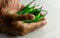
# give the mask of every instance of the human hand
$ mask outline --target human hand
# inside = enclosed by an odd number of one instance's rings
[[[20,19],[22,18],[22,16],[23,16],[23,19],[25,17],[25,19],[24,20],[33,20],[36,17],[33,14],[30,15],[30,14],[28,15],[28,14],[25,15],[24,16],[23,15],[17,15],[15,14],[17,12],[24,8],[24,5],[21,4],[18,0],[11,0],[9,1],[7,0],[9,2],[5,4],[3,1],[3,0],[1,0],[3,4],[2,4],[1,13],[4,18],[3,20],[5,19],[6,20],[6,22],[5,22],[7,24],[6,27],[4,27],[5,25],[2,25],[2,30],[0,31],[5,32],[9,34],[16,35],[18,34],[18,35],[23,35],[27,33],[31,32],[37,29],[40,28],[45,25],[47,22],[46,22],[46,19],[42,19],[41,21],[38,22],[33,22],[33,23],[23,23],[23,22],[22,23]],[[8,10],[11,13],[10,15],[8,15],[6,14]],[[18,16],[19,20],[16,19]],[[4,0],[6,2],[6,0]],[[26,18],[26,16],[28,17]],[[30,17],[32,17],[32,19]],[[9,21],[8,19],[10,19]],[[13,19],[13,21],[11,19]],[[6,5],[4,6],[4,5]],[[11,14],[13,14],[11,15]],[[27,18],[29,18],[27,19]],[[21,16],[21,17],[20,17]],[[7,21],[8,20],[8,21]],[[4,30],[5,29],[5,30]]]

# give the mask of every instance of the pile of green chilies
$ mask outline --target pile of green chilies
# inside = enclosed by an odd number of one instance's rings
[[[38,9],[34,8],[37,7],[35,5],[31,7],[29,6],[36,0],[33,0],[33,1],[23,8],[21,11],[17,12],[17,14],[34,14],[35,15],[35,19],[33,20],[23,20],[23,22],[28,23],[37,22],[43,19],[46,15],[47,13],[47,11],[46,10],[42,10],[42,8]],[[46,13],[46,14],[42,15],[41,16],[41,12],[42,12],[45,11]]]

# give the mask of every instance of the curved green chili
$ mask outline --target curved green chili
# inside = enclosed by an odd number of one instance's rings
[[[29,9],[30,9],[30,5],[36,0],[33,0],[33,1],[29,3],[26,7],[25,7],[20,11],[16,13],[18,14],[22,14]]]

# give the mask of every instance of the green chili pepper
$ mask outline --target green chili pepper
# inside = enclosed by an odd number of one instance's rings
[[[43,11],[47,12],[43,15],[40,14],[40,18],[39,16],[34,22],[37,22],[41,20],[46,16],[48,12],[45,10]]]
[[[40,15],[41,10],[37,9],[36,9],[31,13],[35,15],[35,19],[39,17]]]
[[[43,19],[44,17],[42,14],[41,16],[37,18],[34,22],[37,22]]]
[[[21,14],[26,13],[24,12],[30,9],[30,5],[36,0],[34,0],[30,3],[20,11],[18,12],[17,13],[17,14]]]
[[[30,8],[31,9],[27,11],[23,14],[28,14],[33,11],[34,11],[35,6],[33,6]]]
[[[23,22],[28,23],[37,22],[43,19],[47,14],[47,13],[43,15],[40,14],[36,19],[32,20],[26,20]],[[46,10],[46,12],[47,12],[47,11]]]

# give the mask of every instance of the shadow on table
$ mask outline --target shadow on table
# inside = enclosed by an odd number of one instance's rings
[[[41,29],[39,29],[35,31],[25,35],[26,36],[9,36],[5,34],[0,33],[0,38],[43,38],[44,34],[44,31]]]

